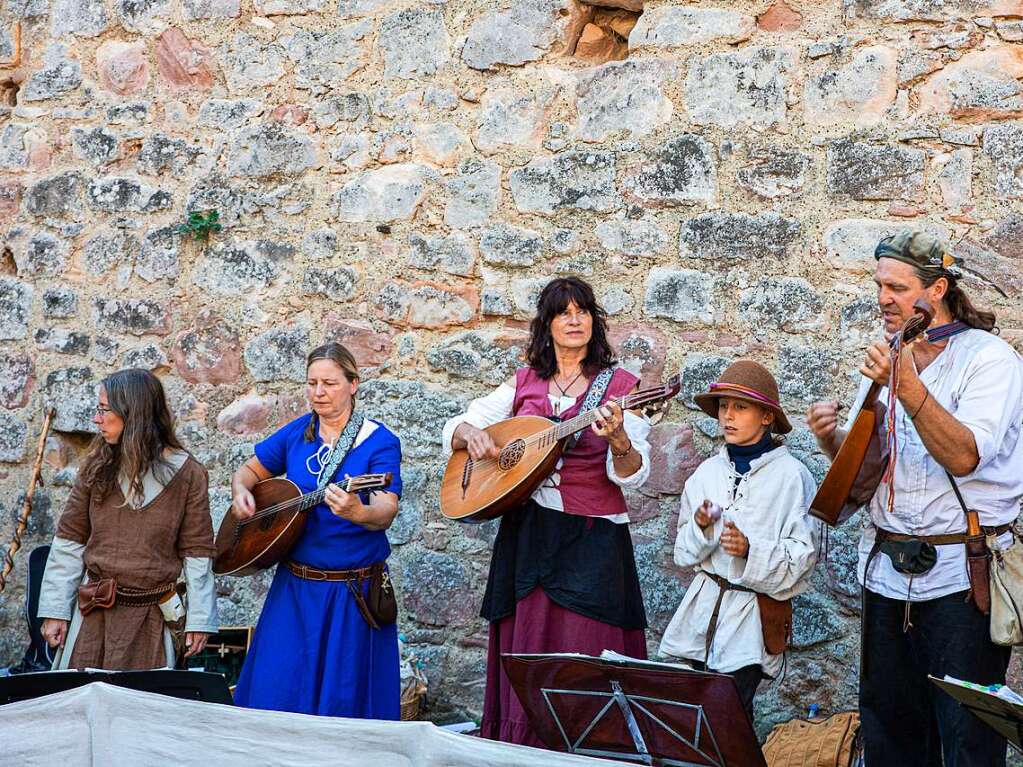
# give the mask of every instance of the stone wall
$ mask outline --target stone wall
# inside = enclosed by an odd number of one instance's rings
[[[487,632],[477,616],[494,528],[450,525],[437,514],[441,424],[468,400],[505,379],[518,363],[536,291],[552,274],[582,274],[599,288],[624,364],[650,381],[681,369],[684,391],[669,418],[654,428],[655,467],[647,487],[629,498],[654,647],[689,578],[670,561],[678,495],[688,474],[716,445],[716,429],[690,399],[730,360],[749,354],[773,368],[797,428],[787,440],[820,477],[825,466],[800,418],[810,400],[852,393],[860,350],[878,334],[871,280],[873,244],[901,227],[921,227],[951,238],[970,263],[1002,284],[1010,297],[978,294],[998,311],[1005,336],[1019,337],[1023,283],[1023,3],[1019,0],[728,0],[706,3],[606,0],[618,9],[547,0],[0,0],[0,233],[0,535],[10,538],[46,403],[59,412],[27,541],[37,545],[51,536],[89,430],[97,378],[126,365],[154,368],[167,386],[184,440],[211,471],[211,501],[218,520],[229,503],[228,479],[259,437],[303,409],[303,353],[324,338],[341,339],[366,367],[362,401],[402,436],[406,495],[391,534],[405,635],[428,668],[435,715],[481,709]],[[762,693],[760,727],[819,704],[824,712],[853,705],[858,645],[852,524],[830,534],[830,558],[815,571],[813,590],[797,600],[795,644],[784,680]],[[224,623],[253,622],[269,579],[222,580],[220,602]],[[14,661],[21,650],[22,569],[0,600],[0,661]],[[218,210],[224,229],[206,245],[175,232],[190,211]]]

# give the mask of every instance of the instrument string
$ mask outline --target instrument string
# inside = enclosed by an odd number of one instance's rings
[[[327,489],[325,488],[290,499],[272,505],[258,511],[252,516],[239,522],[239,527],[266,517],[271,516],[284,510],[288,510],[293,507],[300,507],[305,504],[310,507],[319,503],[325,495]],[[353,489],[358,490],[363,483],[359,483],[353,488],[352,478],[337,484],[346,492],[352,492]]]
[[[324,494],[324,490],[318,490],[305,495],[275,504],[258,511],[250,517],[239,522],[239,526],[248,524],[262,518],[273,515],[281,511],[295,507],[300,507],[303,503],[310,502],[313,506],[321,500]]]
[[[551,427],[528,437],[523,440],[525,450],[548,440],[555,442],[585,428],[597,418],[597,409],[580,414],[567,421],[555,424]],[[663,393],[664,387],[654,387],[618,397],[611,398],[603,404],[615,403],[624,410],[631,409],[649,399],[651,395]],[[500,467],[498,458],[485,458],[473,462],[472,473],[475,478],[488,478],[503,471]]]

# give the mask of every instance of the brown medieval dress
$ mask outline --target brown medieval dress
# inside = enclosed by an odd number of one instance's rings
[[[134,589],[152,589],[176,582],[186,557],[213,557],[215,553],[208,497],[208,473],[200,463],[189,456],[159,493],[142,507],[134,508],[126,504],[121,488],[116,483],[101,499],[80,481],[76,482],[58,525],[57,537],[85,545],[84,562],[89,579],[115,577],[118,585]],[[127,670],[165,667],[167,661],[164,640],[164,621],[159,605],[133,606],[115,605],[109,609],[97,609],[84,616],[67,667]]]

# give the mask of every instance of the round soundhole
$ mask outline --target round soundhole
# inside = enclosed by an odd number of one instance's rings
[[[509,470],[519,463],[523,456],[525,451],[525,442],[521,439],[516,439],[505,446],[500,452],[498,461],[499,467],[503,470]]]

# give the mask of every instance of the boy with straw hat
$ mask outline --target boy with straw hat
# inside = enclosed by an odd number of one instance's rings
[[[717,419],[725,442],[720,451],[703,462],[685,484],[673,557],[680,566],[694,566],[697,574],[663,636],[659,654],[683,660],[694,667],[733,675],[752,722],[754,694],[761,679],[775,677],[780,670],[791,629],[791,598],[805,590],[816,558],[815,528],[806,513],[816,489],[809,471],[773,435],[791,432],[791,426],[779,403],[778,386],[768,369],[751,360],[739,360],[730,365],[708,391],[694,398],[701,409]]]

